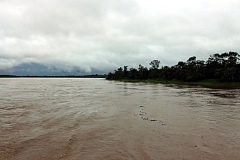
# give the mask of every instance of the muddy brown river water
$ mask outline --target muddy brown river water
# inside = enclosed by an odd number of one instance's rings
[[[211,89],[200,87],[156,84],[136,83],[128,83],[109,81],[102,79],[66,79],[22,78],[5,79],[1,78],[0,84],[0,160],[39,160],[64,159],[68,160],[115,159],[123,160],[130,159],[140,160],[181,159],[198,159],[235,160],[240,159],[240,89],[227,90],[217,89]]]

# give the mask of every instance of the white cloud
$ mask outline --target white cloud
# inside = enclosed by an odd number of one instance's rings
[[[210,54],[217,52],[234,51],[239,51],[240,34],[239,30],[240,26],[239,11],[240,5],[240,1],[236,0],[210,0],[212,1],[202,0],[191,1],[185,0],[181,1],[175,0],[164,1],[150,0],[104,0],[98,1],[94,0],[46,1],[47,0],[35,1],[25,0],[21,1],[13,0],[1,0],[0,5],[0,65],[1,69],[10,68],[19,64],[29,62],[35,62],[68,70],[73,67],[77,67],[82,70],[89,73],[95,69],[107,72],[123,65],[127,65],[134,68],[140,64],[147,66],[150,61],[154,59],[159,59],[163,65],[173,65],[180,61],[184,61],[194,54],[197,58],[206,60]]]
[[[4,70],[11,71],[11,68],[18,64],[16,61],[11,59],[12,60],[6,59],[1,58],[0,61],[0,71],[6,71]]]

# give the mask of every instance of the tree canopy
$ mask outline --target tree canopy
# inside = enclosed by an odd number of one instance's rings
[[[194,56],[190,57],[186,62],[180,61],[174,66],[163,66],[159,69],[160,61],[158,60],[154,60],[149,63],[150,67],[149,68],[145,67],[140,64],[139,65],[138,69],[132,68],[128,70],[128,66],[124,66],[124,69],[121,67],[116,70],[112,74],[111,72],[107,75],[107,79],[111,80],[132,79],[140,80],[151,79],[173,80],[173,79],[177,80],[193,82],[202,80],[207,79],[215,79],[224,82],[235,82],[240,81],[240,65],[239,61],[240,59],[240,55],[236,52],[226,52],[221,54],[217,53],[210,55],[207,61],[199,60]]]

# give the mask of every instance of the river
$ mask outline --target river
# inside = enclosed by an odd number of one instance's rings
[[[128,83],[112,81],[108,81],[104,79],[32,78],[0,78],[0,160],[20,160],[33,159],[37,160],[44,159],[88,160],[95,159],[117,159],[121,160],[132,159],[141,160],[154,159],[152,160],[167,159],[224,159],[240,159],[240,89],[212,89],[195,86],[167,85],[161,84],[133,83]]]

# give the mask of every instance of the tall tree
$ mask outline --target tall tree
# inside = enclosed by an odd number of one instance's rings
[[[158,60],[154,60],[150,62],[149,65],[151,65],[151,68],[154,69],[158,69],[160,64],[160,61]]]

